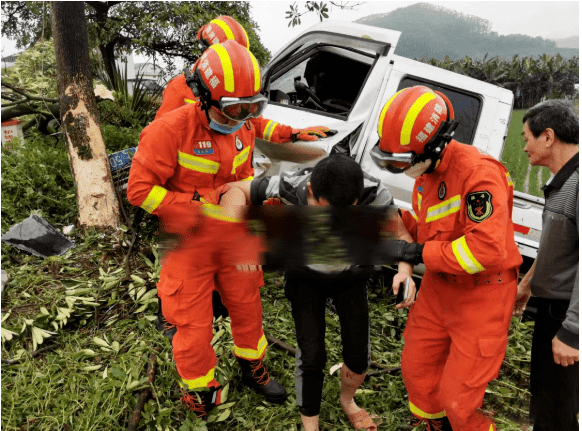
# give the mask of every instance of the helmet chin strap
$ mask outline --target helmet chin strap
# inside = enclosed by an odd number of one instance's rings
[[[419,156],[419,162],[423,162],[427,160],[431,160],[430,166],[428,168],[424,173],[432,173],[437,166],[437,162],[440,158],[445,148],[452,139],[455,130],[460,122],[453,119],[447,121],[442,124],[441,128],[435,137],[435,140],[426,145],[424,153]]]

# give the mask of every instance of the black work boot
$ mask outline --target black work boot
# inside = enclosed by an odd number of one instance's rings
[[[218,387],[216,388],[209,388],[205,391],[187,391],[181,390],[182,394],[180,401],[185,404],[192,411],[196,413],[196,417],[206,420],[209,412],[216,406],[221,404],[221,395],[222,387]]]
[[[427,425],[426,431],[453,431],[450,423],[447,417],[435,419],[422,419]]]
[[[237,357],[237,358],[242,370],[242,379],[243,383],[251,388],[264,397],[268,402],[275,403],[283,403],[287,396],[285,388],[278,382],[272,378],[270,376],[262,360],[247,360]]]

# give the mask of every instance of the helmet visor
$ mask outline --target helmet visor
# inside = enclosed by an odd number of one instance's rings
[[[416,155],[414,152],[400,153],[390,153],[381,151],[378,144],[370,151],[371,158],[380,169],[395,173],[402,173],[413,166],[415,161]]]
[[[228,118],[235,121],[244,121],[250,118],[256,118],[260,116],[268,104],[267,98],[261,94],[258,94],[249,98],[235,98],[223,97],[217,104],[217,106],[222,113]]]

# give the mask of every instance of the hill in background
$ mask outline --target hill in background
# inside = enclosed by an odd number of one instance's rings
[[[558,47],[555,41],[518,34],[504,36],[491,31],[491,23],[487,20],[428,3],[419,3],[406,7],[397,9],[389,13],[372,15],[358,19],[354,22],[403,32],[394,53],[409,58],[428,58],[442,59],[446,54],[453,60],[468,56],[474,59],[482,59],[488,53],[489,58],[497,56],[510,60],[516,53],[521,57],[532,55],[536,57],[543,54],[554,55],[559,53],[566,59],[579,55],[579,49],[570,47],[572,41],[568,38],[569,47]]]
[[[579,49],[579,36],[574,36],[566,38],[553,40],[555,41],[558,48],[570,48]]]

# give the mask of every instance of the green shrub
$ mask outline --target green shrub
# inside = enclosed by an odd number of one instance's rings
[[[2,181],[1,186],[2,197],[1,204],[2,215],[1,224],[3,233],[12,225],[21,221],[29,216],[33,211],[48,220],[51,224],[63,226],[75,223],[77,215],[77,208],[74,185],[71,173],[66,147],[62,142],[55,143],[54,138],[43,135],[35,131],[22,143],[15,143],[8,149],[2,146],[1,155]]]
[[[137,146],[142,128],[141,127],[131,128],[120,127],[110,124],[102,124],[101,127],[106,149],[108,154],[128,148]]]

